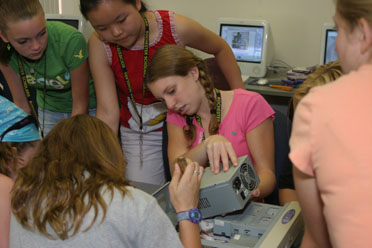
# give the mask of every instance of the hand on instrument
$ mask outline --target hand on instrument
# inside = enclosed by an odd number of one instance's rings
[[[192,208],[196,208],[198,204],[199,198],[200,183],[204,172],[204,168],[200,166],[197,162],[192,162],[188,159],[186,159],[187,165],[183,174],[181,172],[180,168],[178,164],[176,164],[171,182],[169,186],[170,198],[172,204],[176,212],[184,211],[188,210]]]
[[[227,171],[229,168],[229,161],[231,161],[232,165],[237,167],[238,163],[236,154],[230,141],[226,139],[226,138],[222,136],[217,134],[218,135],[212,135],[207,138],[204,142],[205,142],[206,149],[211,171],[217,174],[220,170],[220,162],[222,162],[223,167],[223,171]]]
[[[252,191],[252,198],[259,198],[261,194],[260,190],[258,188]]]

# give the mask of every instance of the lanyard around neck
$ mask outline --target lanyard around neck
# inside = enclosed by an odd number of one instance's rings
[[[216,114],[218,124],[222,123],[221,122],[221,118],[222,100],[221,95],[219,90],[215,88],[216,95],[216,99],[217,103],[216,109],[211,109],[211,114]],[[200,116],[196,115],[195,115],[196,120],[197,120],[198,125],[202,127],[202,122]],[[203,140],[205,140],[205,135],[203,131]]]
[[[119,57],[120,63],[124,77],[128,90],[131,101],[136,112],[140,120],[140,129],[142,130],[143,126],[142,119],[142,115],[138,111],[134,97],[129,77],[126,65],[125,64],[123,56],[121,49],[121,47],[117,44],[116,48]],[[144,82],[145,77],[146,75],[148,62],[149,52],[149,24],[147,19],[142,13],[142,17],[144,21],[145,25],[145,29],[144,50],[143,68],[142,89],[142,105],[144,104],[144,97],[146,88]],[[142,107],[141,108],[141,113],[142,111]]]
[[[18,54],[17,59],[21,78],[23,85],[24,90],[30,107],[32,112],[32,114],[36,122],[38,130],[39,128],[40,130],[40,124],[37,113],[32,102],[30,91],[29,91],[27,79],[22,61],[19,55]],[[45,101],[46,81],[46,55],[44,54],[43,56],[45,57],[44,60],[44,110],[45,108]],[[43,137],[43,132],[41,129],[41,137]],[[46,51],[43,52],[46,53]]]

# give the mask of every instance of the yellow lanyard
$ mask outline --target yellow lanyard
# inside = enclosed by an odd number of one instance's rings
[[[142,107],[144,103],[144,98],[146,87],[145,83],[144,85],[144,80],[146,75],[148,62],[149,52],[149,26],[147,18],[142,14],[141,14],[145,24],[145,30],[144,51],[144,60],[143,71],[142,94],[142,98],[141,115],[138,111],[134,97],[129,77],[126,65],[125,64],[123,56],[121,49],[119,45],[116,46],[122,70],[124,77],[129,93],[131,101],[136,112],[140,120],[140,127],[141,131],[143,128],[142,111]]]
[[[41,128],[37,113],[32,102],[30,91],[29,91],[27,79],[23,65],[23,64],[19,56],[17,56],[17,59],[19,68],[24,90],[31,109],[33,117],[34,117],[37,127],[42,138],[44,137],[44,132],[43,134],[44,128],[44,117],[43,120],[43,127]],[[44,60],[44,85],[43,89],[44,97],[44,101],[43,112],[45,108],[46,83],[46,52],[45,50],[43,56],[45,57]]]
[[[217,105],[216,109],[211,109],[211,114],[216,114],[217,120],[219,125],[221,122],[221,114],[222,102],[221,95],[219,90],[215,88],[216,95]],[[202,124],[201,119],[198,115],[195,115],[197,122],[202,128]],[[203,140],[205,140],[205,135],[203,131]]]

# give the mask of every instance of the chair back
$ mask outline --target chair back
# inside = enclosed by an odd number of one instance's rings
[[[206,62],[207,69],[215,88],[222,90],[229,90],[231,89],[228,83],[228,82],[220,69],[214,57],[212,57],[210,58],[204,59],[205,64]]]
[[[283,113],[274,109],[276,113],[275,114],[275,118],[273,123],[274,127],[274,135],[275,155],[274,160],[275,158],[275,169],[276,185],[274,191],[270,195],[265,198],[265,203],[279,205],[279,182],[280,176],[291,170],[292,165],[288,156],[290,151],[289,144],[290,130],[291,126],[291,122],[287,116]]]

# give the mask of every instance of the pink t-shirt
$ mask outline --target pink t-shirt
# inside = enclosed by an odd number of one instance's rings
[[[256,127],[269,117],[273,118],[274,112],[272,108],[260,94],[242,89],[236,89],[234,92],[234,97],[228,112],[219,125],[219,134],[227,138],[231,142],[238,157],[245,155],[248,155],[254,164],[246,139],[246,135],[248,132]],[[182,127],[186,126],[186,121],[184,117],[178,113],[171,110],[169,110],[167,116],[167,122]],[[192,148],[202,142],[204,130],[197,122],[195,118],[193,118],[193,123],[196,128],[196,137],[191,147]]]
[[[372,215],[371,207],[372,203],[372,109],[372,65],[365,65],[357,71],[342,77],[334,83],[312,89],[310,93],[301,101],[297,108],[294,118],[292,134],[290,141],[291,152],[290,157],[295,167],[306,174],[315,177],[320,196],[323,203],[323,214],[326,221],[331,242],[333,247],[372,247],[372,237],[371,233]]]

